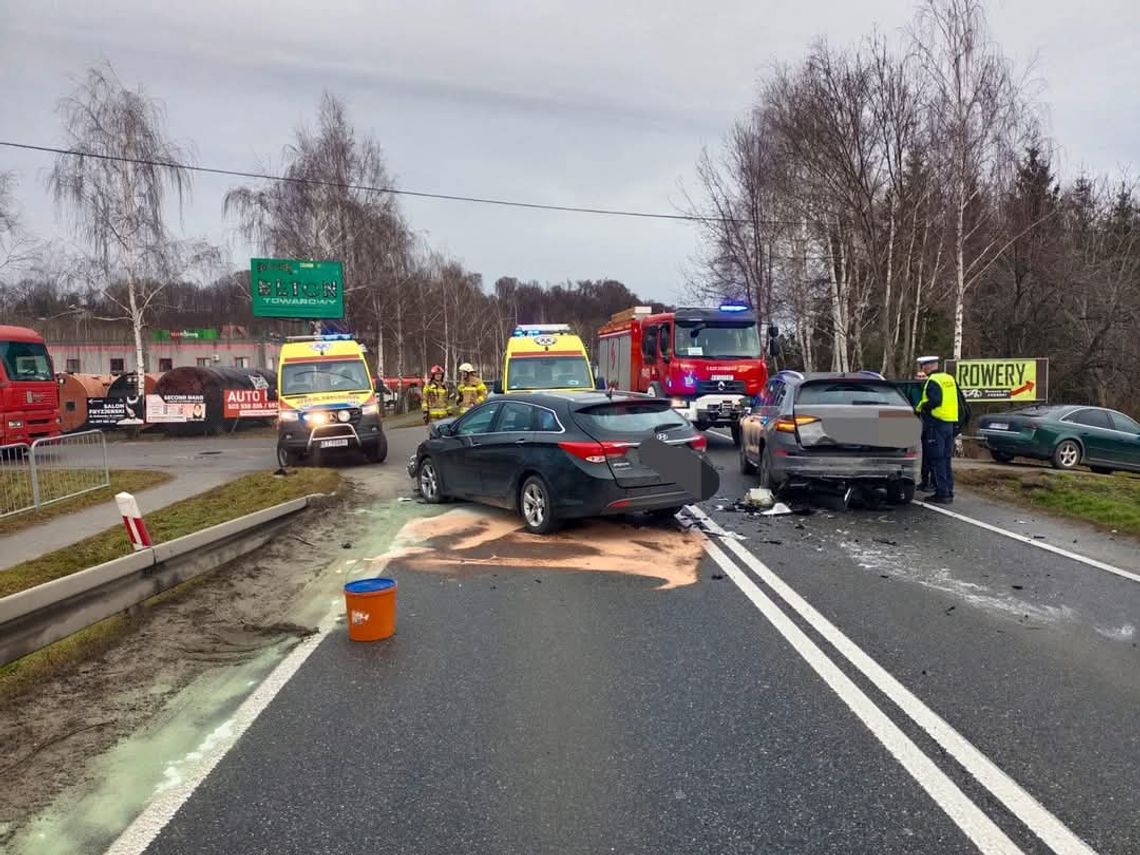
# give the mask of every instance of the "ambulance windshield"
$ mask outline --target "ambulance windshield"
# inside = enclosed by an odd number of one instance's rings
[[[371,388],[369,378],[363,361],[359,359],[346,359],[311,362],[285,363],[282,367],[280,394],[288,396],[293,395],[305,395],[334,392],[365,391]]]
[[[589,366],[585,358],[578,356],[540,356],[536,357],[517,357],[510,360],[508,367],[508,391],[518,391],[544,389],[591,389],[591,383]]]
[[[683,323],[679,322],[675,325],[674,350],[677,357],[696,357],[718,359],[761,359],[759,334],[755,323],[736,324],[719,322],[703,322]]]

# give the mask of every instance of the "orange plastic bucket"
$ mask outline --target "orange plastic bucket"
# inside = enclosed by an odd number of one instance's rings
[[[380,640],[394,635],[396,626],[397,584],[393,578],[371,578],[353,581],[344,585],[349,640],[363,642]]]

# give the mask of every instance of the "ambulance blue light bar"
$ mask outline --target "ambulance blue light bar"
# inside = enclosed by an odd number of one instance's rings
[[[545,325],[521,326],[516,327],[512,334],[512,337],[531,337],[545,334],[563,332],[570,332],[570,327],[566,324],[547,324]]]
[[[739,303],[724,303],[718,307],[720,311],[733,313],[749,311],[750,307],[745,304]]]

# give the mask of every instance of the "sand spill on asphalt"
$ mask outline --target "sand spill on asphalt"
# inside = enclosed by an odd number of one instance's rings
[[[450,573],[488,569],[544,569],[620,573],[661,579],[660,591],[696,583],[703,546],[699,533],[677,530],[666,524],[637,524],[616,520],[592,520],[551,535],[542,536],[525,533],[517,516],[486,508],[457,508],[439,516],[410,520],[399,532],[390,551],[365,561],[372,576],[390,565],[411,569]]]

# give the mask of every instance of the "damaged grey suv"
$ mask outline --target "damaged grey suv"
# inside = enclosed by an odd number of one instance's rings
[[[742,420],[740,463],[743,474],[759,474],[760,484],[778,494],[790,488],[803,487],[833,491],[848,500],[857,491],[870,502],[884,497],[890,503],[908,503],[913,499],[920,452],[921,424],[909,402],[892,383],[872,371],[853,374],[822,373],[805,375],[794,371],[782,371],[773,376],[760,394],[753,399],[750,411]]]

